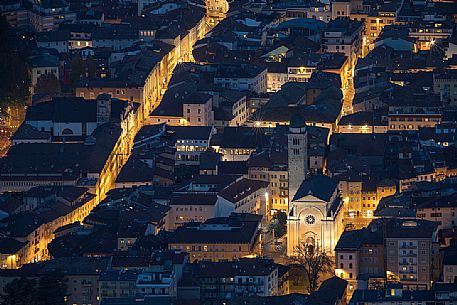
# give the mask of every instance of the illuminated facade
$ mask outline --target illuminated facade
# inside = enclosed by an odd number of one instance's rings
[[[269,204],[272,210],[287,212],[288,210],[288,178],[289,174],[287,168],[288,167],[287,162],[283,159],[284,153],[274,153],[270,156],[262,155],[264,154],[254,156],[249,160],[248,167],[248,173],[249,179],[265,181],[269,183]]]
[[[453,26],[444,22],[443,23],[433,22],[419,22],[412,24],[409,28],[409,37],[415,38],[419,50],[430,50],[434,45],[437,40],[444,39],[450,37],[452,33]]]
[[[55,214],[53,219],[46,223],[41,220],[40,216],[46,217],[46,209],[37,209],[37,211],[32,213],[21,213],[12,215],[8,218],[4,219],[2,224],[0,224],[0,229],[10,231],[11,238],[5,241],[17,247],[14,253],[6,253],[0,255],[0,267],[9,269],[20,267],[25,264],[50,259],[47,247],[50,242],[54,239],[54,232],[60,227],[76,222],[82,222],[89,214],[92,209],[98,204],[96,196],[83,192],[82,195],[73,202],[68,202],[64,203],[56,202],[49,207],[55,209]],[[15,228],[21,223],[34,223],[31,225],[18,231]]]
[[[388,11],[379,11],[373,15],[367,15],[365,23],[365,29],[363,41],[364,50],[363,51],[365,55],[374,48],[374,44],[376,40],[379,36],[383,29],[387,25],[391,25],[395,23],[396,16],[396,12]]]
[[[298,190],[289,204],[289,211],[287,225],[288,230],[287,251],[287,255],[294,255],[296,248],[304,244],[308,246],[319,247],[324,251],[333,254],[337,242],[344,229],[343,224],[343,204],[338,191],[336,182],[329,177],[321,175],[317,175],[309,178],[303,182]]]
[[[359,176],[357,177],[341,177],[338,186],[344,203],[345,223],[354,225],[356,228],[360,228],[368,225],[368,224],[374,217],[374,212],[376,209],[380,200],[385,197],[395,194],[396,190],[396,183],[392,180],[372,181],[360,179],[364,176]]]

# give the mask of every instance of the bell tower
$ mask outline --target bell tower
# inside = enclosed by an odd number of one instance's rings
[[[288,185],[289,205],[302,182],[306,179],[308,172],[307,136],[307,129],[303,114],[297,110],[293,115],[290,121],[288,136]]]

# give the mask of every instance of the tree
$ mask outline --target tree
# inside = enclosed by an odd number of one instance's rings
[[[2,80],[0,83],[0,107],[2,103],[8,106],[13,105],[22,105],[26,103],[30,95],[30,85],[31,83],[30,70],[26,60],[27,58],[27,49],[20,44],[23,38],[16,35],[10,32],[8,23],[3,15],[0,19],[0,38],[2,42],[0,45],[0,79]]]
[[[94,78],[96,75],[96,67],[97,69],[96,63],[93,57],[91,56],[87,58],[85,63],[87,72],[87,77],[92,78]]]
[[[275,230],[274,231],[275,238],[279,238],[285,235],[286,234],[287,214],[283,212],[277,212],[273,217],[269,227],[269,231]]]
[[[38,281],[26,278],[15,279],[4,287],[4,294],[0,296],[0,305],[66,305],[66,301],[68,296],[66,281],[62,273],[55,272],[53,273],[45,274],[40,277]]]
[[[320,249],[319,245],[314,245],[303,243],[295,248],[295,255],[290,257],[293,263],[298,264],[303,270],[305,274],[307,281],[309,294],[316,291],[318,287],[320,276],[325,273],[333,271],[333,262],[332,258],[328,254],[328,253]]]
[[[47,73],[49,74],[44,74],[40,76],[37,80],[37,83],[35,87],[35,93],[59,93],[61,92],[61,88],[60,83],[56,76],[51,73]]]
[[[20,279],[15,279],[6,285],[4,289],[4,294],[0,296],[0,305],[31,305],[35,304],[37,291],[36,288],[36,281],[31,279],[23,278],[18,278]]]
[[[71,64],[71,76],[70,74],[71,81],[73,84],[79,81],[84,74],[85,74],[85,70],[84,63],[82,59],[79,55],[77,55],[72,59]]]
[[[66,280],[63,274],[55,272],[41,276],[38,284],[36,305],[66,305],[66,301],[68,296],[67,291],[67,287]]]

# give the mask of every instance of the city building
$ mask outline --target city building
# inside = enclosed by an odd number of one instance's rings
[[[391,218],[373,220],[367,228],[351,231],[344,231],[335,248],[336,266],[335,274],[345,279],[356,289],[369,289],[387,281],[399,281],[408,289],[430,289],[432,282],[436,281],[436,273],[434,269],[439,259],[438,253],[437,224],[426,220],[404,219]]]
[[[349,58],[349,67],[355,67],[356,59],[362,55],[362,33],[365,25],[360,21],[351,20],[348,18],[340,17],[329,22],[323,36],[323,45],[324,51],[334,53],[343,53]]]
[[[423,219],[431,221],[438,223],[438,230],[449,229],[456,227],[457,218],[456,213],[457,208],[455,199],[457,196],[455,195],[451,195],[447,196],[443,195],[437,198],[432,198],[428,200],[424,200],[424,202],[417,205],[416,214],[417,219]]]
[[[439,95],[442,102],[446,105],[453,106],[457,105],[457,73],[452,70],[436,70],[433,75],[433,92]]]
[[[246,213],[262,215],[264,219],[268,219],[270,213],[271,207],[270,207],[268,183],[261,181],[244,178],[231,184],[226,187],[218,193],[219,202],[225,206],[233,206],[236,213]]]
[[[190,261],[203,260],[220,261],[237,259],[247,256],[256,255],[260,251],[258,243],[259,229],[262,216],[253,214],[236,214],[234,213],[229,216],[210,219],[202,223],[195,222],[195,223],[190,222],[176,230],[170,240],[168,246],[170,250],[179,250],[184,251],[190,254]]]
[[[258,66],[252,65],[218,65],[216,73],[214,77],[214,83],[224,88],[235,90],[244,91],[242,90],[252,91],[258,94],[265,93],[267,90],[267,69]]]
[[[231,206],[225,206],[220,202],[218,201],[217,194],[208,192],[200,193],[183,192],[179,193],[174,193],[171,198],[169,204],[171,208],[169,215],[169,221],[167,221],[167,229],[173,230],[190,222],[204,222],[212,218],[226,215],[233,211]]]
[[[201,284],[201,297],[207,302],[220,300],[227,301],[238,296],[244,296],[244,297],[256,295],[263,296],[273,296],[278,294],[279,288],[279,278],[278,265],[272,261],[265,259],[243,258],[225,262],[210,262],[204,261],[195,266],[195,272],[192,276],[198,280]]]

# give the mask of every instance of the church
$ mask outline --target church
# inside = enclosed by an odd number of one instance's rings
[[[288,216],[287,225],[287,255],[294,255],[296,247],[304,243],[313,247],[319,247],[323,250],[333,255],[336,244],[340,236],[344,230],[343,217],[343,203],[338,191],[338,182],[327,176],[320,174],[308,177],[307,138],[307,129],[303,119],[298,116],[294,116],[291,120],[289,128],[288,139],[289,196]]]

